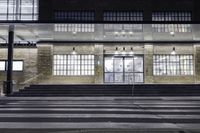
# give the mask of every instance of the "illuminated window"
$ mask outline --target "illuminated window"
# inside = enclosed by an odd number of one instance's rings
[[[13,61],[13,71],[23,71],[23,61]],[[7,65],[7,61],[0,61],[0,71],[6,71],[8,66]]]
[[[191,55],[154,55],[153,58],[153,74],[156,75],[168,75],[172,76],[181,75],[193,75],[194,71],[193,70],[193,56]]]
[[[167,22],[166,21],[170,22],[171,21],[184,22],[188,22],[192,20],[191,12],[186,11],[182,11],[178,12],[179,11],[175,12],[153,12],[152,17],[152,21],[163,21]],[[191,25],[189,24],[152,24],[152,29],[153,27],[154,32],[183,32],[181,33],[187,32],[191,32]]]
[[[0,61],[0,71],[5,71],[6,66],[5,65],[5,61]]]
[[[82,32],[94,32],[94,26],[95,28],[94,24],[55,24],[55,31],[58,32],[70,32],[74,33],[75,31],[75,33]]]
[[[38,0],[1,0],[0,3],[0,20],[38,20]]]
[[[54,18],[55,20],[64,21],[94,21],[95,19],[95,12],[93,11],[55,11],[54,14]]]
[[[54,75],[66,76],[67,75],[73,76],[84,75],[94,75],[94,55],[54,55]]]
[[[81,58],[82,56],[81,65],[81,75],[94,75],[94,55],[82,55]]]

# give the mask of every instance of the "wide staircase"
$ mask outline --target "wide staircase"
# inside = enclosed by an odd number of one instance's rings
[[[200,97],[0,97],[0,133],[72,133],[199,133],[200,129]]]
[[[16,97],[20,96],[24,97],[31,96],[31,97],[36,96],[50,97],[59,96],[67,96],[71,97],[76,96],[199,96],[200,94],[200,88],[198,84],[193,85],[189,84],[161,84],[157,84],[127,85],[118,85],[120,84],[114,85],[105,85],[99,84],[94,85],[82,84],[80,85],[31,85],[11,95],[12,96],[16,96]]]

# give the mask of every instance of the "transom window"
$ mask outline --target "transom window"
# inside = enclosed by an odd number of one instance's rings
[[[156,75],[167,75],[171,76],[186,75],[193,75],[194,71],[193,70],[194,63],[193,65],[193,55],[154,55],[153,58],[153,74]]]
[[[143,12],[139,11],[104,11],[103,17],[104,21],[143,21]]]
[[[17,61],[13,61],[13,71],[23,71],[23,61],[19,61],[21,60]],[[0,71],[6,71],[8,66],[7,65],[7,61],[4,60],[3,62],[1,59],[0,64]]]
[[[95,12],[93,11],[83,11],[79,10],[81,11],[56,11],[54,12],[54,16],[55,20],[64,21],[94,21],[95,19]]]
[[[38,0],[0,0],[0,20],[38,20]]]
[[[95,29],[94,26],[95,28],[94,24],[55,24],[55,31],[58,32],[94,32]]]
[[[177,22],[191,21],[192,19],[192,17],[191,12],[187,11],[177,11],[175,12],[153,12],[152,15],[152,21],[179,21]],[[191,25],[189,24],[154,24],[152,25],[154,32],[191,32]]]
[[[54,63],[53,74],[56,75],[65,76],[69,75],[70,76],[87,75],[94,75],[94,55],[54,55]]]

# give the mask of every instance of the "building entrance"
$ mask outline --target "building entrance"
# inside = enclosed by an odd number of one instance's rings
[[[127,84],[138,83],[143,83],[144,81],[144,77],[143,56],[139,55],[135,55],[133,56],[106,56],[104,59],[104,82],[107,83],[123,83]]]

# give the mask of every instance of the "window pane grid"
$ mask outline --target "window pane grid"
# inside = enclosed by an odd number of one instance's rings
[[[0,20],[38,20],[38,0],[1,0],[0,3]]]
[[[192,20],[192,17],[191,12],[187,11],[178,11],[174,12],[153,12],[152,15],[152,21],[177,21],[182,22],[187,21],[187,22]],[[184,33],[187,32],[191,32],[191,28],[192,29],[190,24],[152,24],[153,31],[156,32],[180,32]]]
[[[88,75],[94,75],[94,55],[54,55],[54,69],[53,71],[54,75],[66,76],[67,75],[71,76]]]
[[[53,29],[57,32],[94,32],[95,28],[94,24],[55,24],[55,29]]]
[[[104,21],[143,21],[143,12],[139,11],[104,11],[103,17]]]
[[[193,55],[154,55],[153,58],[153,74],[156,75],[168,75],[172,76],[181,75],[193,75]]]
[[[66,21],[94,21],[95,19],[95,12],[93,11],[56,11],[55,10],[54,15],[55,20]]]

